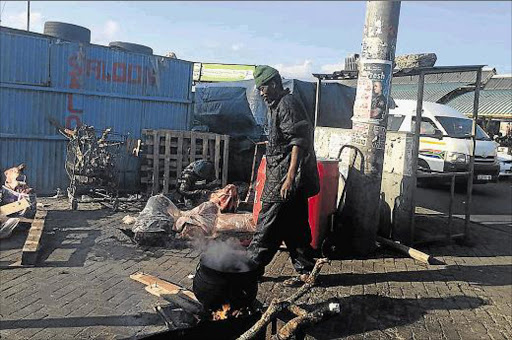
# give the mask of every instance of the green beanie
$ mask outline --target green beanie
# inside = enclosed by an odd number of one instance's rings
[[[255,69],[253,74],[255,82],[257,88],[263,85],[273,78],[274,76],[279,75],[279,72],[275,69],[269,66],[265,65],[258,65]]]

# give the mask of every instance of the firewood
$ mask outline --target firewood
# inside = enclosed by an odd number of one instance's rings
[[[385,238],[377,236],[377,241],[382,244],[394,249],[404,254],[409,256],[414,259],[422,262],[426,264],[446,264],[436,259],[432,256],[415,249]]]
[[[297,331],[299,329],[307,327],[317,323],[321,321],[326,317],[338,314],[341,312],[340,307],[338,303],[328,303],[312,312],[302,316],[299,316],[291,320],[282,327],[276,335],[272,336],[271,340],[287,340],[291,338]]]
[[[293,304],[288,307],[288,310],[297,316],[305,316],[308,312],[302,308],[296,305],[293,305]]]
[[[151,275],[140,272],[138,272],[131,275],[130,276],[131,279],[150,286],[155,284],[159,287],[166,290],[171,292],[174,291],[180,291],[191,299],[197,301],[198,301],[193,292],[190,291],[180,286]]]
[[[0,215],[2,215],[7,216],[24,210],[30,207],[30,205],[29,201],[25,198],[21,199],[21,200],[10,203],[0,206]]]
[[[280,299],[274,298],[267,309],[253,327],[252,327],[238,338],[238,340],[247,340],[253,338],[276,317],[277,314],[288,307],[293,304],[304,295],[315,285],[317,277],[323,265],[329,262],[325,257],[317,260],[313,269],[303,286],[295,293],[286,299]],[[293,309],[297,312],[299,307]]]

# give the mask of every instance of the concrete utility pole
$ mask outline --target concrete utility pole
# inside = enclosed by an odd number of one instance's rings
[[[353,252],[359,255],[366,255],[374,250],[379,222],[379,204],[381,197],[381,186],[388,111],[388,100],[390,93],[400,11],[400,1],[368,1],[365,22],[355,104],[353,120],[353,136],[352,143],[362,152],[352,155],[357,157],[354,166],[350,167],[346,187],[346,195],[345,204],[342,214],[342,229]]]

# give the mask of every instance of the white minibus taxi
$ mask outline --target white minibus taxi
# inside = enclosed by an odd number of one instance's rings
[[[468,170],[470,157],[472,120],[449,106],[430,102],[424,102],[420,130],[420,140],[418,166],[420,171],[437,172],[459,172]],[[497,160],[497,145],[478,125],[476,135],[477,141],[475,153],[474,176],[474,183],[496,182],[499,174],[499,164]],[[415,132],[416,100],[395,100],[396,107],[389,110],[388,131],[404,131]]]

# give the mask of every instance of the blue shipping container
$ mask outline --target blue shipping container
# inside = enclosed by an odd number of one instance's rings
[[[2,171],[9,167],[22,163],[26,164],[27,181],[39,195],[54,193],[58,187],[64,189],[69,185],[69,179],[64,168],[67,139],[58,133],[57,129],[50,124],[49,118],[53,118],[69,129],[81,124],[93,125],[98,131],[110,126],[115,133],[140,139],[142,129],[161,129],[188,130],[190,126],[192,73],[193,63],[186,61],[158,56],[126,52],[103,46],[63,41],[49,36],[2,27],[0,31],[0,167]],[[137,188],[140,182],[138,174],[139,159],[132,157],[122,157],[121,170],[122,188]]]

